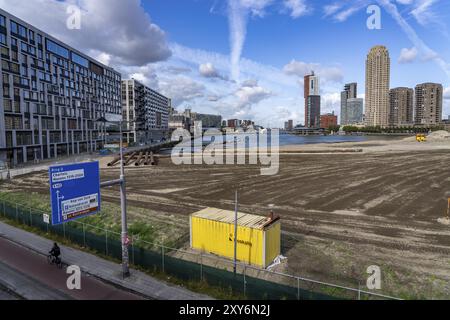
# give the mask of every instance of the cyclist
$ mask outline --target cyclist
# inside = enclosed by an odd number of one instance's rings
[[[61,252],[59,247],[56,242],[55,242],[53,247],[49,253],[54,257],[55,264],[56,262],[57,264],[60,260],[59,256],[61,255]]]

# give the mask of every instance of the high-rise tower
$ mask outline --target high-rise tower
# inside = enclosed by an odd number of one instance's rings
[[[389,107],[390,71],[390,60],[389,53],[386,47],[382,46],[375,46],[370,51],[367,57],[366,64],[366,102],[365,121],[367,126],[380,126],[385,127],[389,125]]]
[[[319,77],[315,75],[313,70],[310,75],[306,75],[304,78],[304,87],[305,109],[305,127],[318,128],[320,125],[320,121],[321,103]]]

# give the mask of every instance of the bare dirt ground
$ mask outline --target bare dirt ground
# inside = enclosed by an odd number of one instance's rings
[[[409,298],[450,298],[450,227],[437,222],[445,215],[450,188],[450,143],[437,143],[421,144],[407,141],[403,143],[363,143],[284,147],[290,152],[297,150],[323,150],[325,154],[305,154],[285,153],[280,156],[280,170],[277,176],[260,176],[260,166],[174,166],[169,159],[163,159],[157,167],[126,167],[128,201],[130,205],[144,209],[143,213],[177,225],[188,234],[188,215],[208,206],[234,210],[234,188],[239,188],[239,211],[263,215],[268,214],[270,207],[282,217],[282,252],[289,259],[276,269],[283,272],[354,287],[360,282],[364,287],[367,278],[366,269],[372,265],[380,265],[382,273],[382,293]],[[48,193],[47,172],[17,178],[13,184],[2,184],[2,189]],[[102,159],[101,180],[118,178],[118,168],[106,168],[107,159]],[[102,197],[104,201],[119,203],[118,189],[111,188],[103,191]],[[337,148],[365,148],[361,153],[326,153]]]

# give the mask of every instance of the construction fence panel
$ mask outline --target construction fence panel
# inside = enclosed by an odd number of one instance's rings
[[[292,276],[275,273],[240,264],[236,265],[236,274],[233,270],[234,262],[217,257],[213,259],[204,255],[165,247],[140,241],[136,241],[128,246],[130,263],[155,272],[162,272],[188,282],[194,282],[203,281],[209,285],[219,287],[232,294],[252,299],[262,300],[269,299],[307,300],[354,299],[371,299],[390,298],[375,295],[370,293],[299,278]],[[23,224],[35,227],[45,232],[54,234],[63,237],[80,246],[86,247],[99,253],[121,261],[122,253],[121,239],[119,233],[102,229],[76,221],[56,226],[49,225],[43,221],[43,211],[35,210],[19,205],[0,200],[0,215]],[[212,266],[204,263],[209,262]]]

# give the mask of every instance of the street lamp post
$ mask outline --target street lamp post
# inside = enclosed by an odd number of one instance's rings
[[[101,183],[101,187],[108,187],[116,185],[120,185],[121,212],[121,233],[122,255],[122,272],[123,278],[130,277],[129,266],[129,261],[128,246],[129,242],[128,237],[127,216],[126,207],[127,207],[126,200],[126,186],[124,166],[123,151],[123,134],[122,127],[124,122],[122,119],[119,123],[120,129],[120,176],[119,180],[108,181]],[[98,118],[97,122],[102,122],[106,124],[106,122],[112,123],[116,123],[118,122],[108,121],[103,117],[99,119]],[[106,133],[106,127],[105,130]]]

